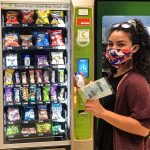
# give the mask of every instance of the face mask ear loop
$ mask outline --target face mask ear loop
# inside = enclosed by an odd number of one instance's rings
[[[133,50],[134,49],[136,45],[132,46],[131,50]]]

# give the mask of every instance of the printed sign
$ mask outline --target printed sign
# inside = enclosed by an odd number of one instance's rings
[[[85,9],[81,8],[79,9],[78,10],[78,15],[81,16],[88,16],[88,9],[83,8]]]
[[[91,18],[77,18],[76,21],[76,25],[79,26],[91,26]]]
[[[90,41],[89,34],[89,30],[85,29],[78,29],[78,42],[89,42]]]

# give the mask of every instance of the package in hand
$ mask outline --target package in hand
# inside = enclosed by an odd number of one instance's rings
[[[105,77],[101,78],[97,80],[82,87],[78,89],[78,91],[81,96],[84,102],[85,101],[88,99],[97,99],[105,97],[109,95],[113,94],[113,92],[112,88],[106,79],[104,78]]]

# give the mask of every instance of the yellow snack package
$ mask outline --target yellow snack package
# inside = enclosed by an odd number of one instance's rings
[[[13,76],[14,70],[12,69],[6,69],[5,72],[5,85],[13,85]]]

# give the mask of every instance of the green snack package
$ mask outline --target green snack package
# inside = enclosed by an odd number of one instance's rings
[[[43,101],[47,101],[45,102],[50,101],[49,93],[50,91],[50,86],[43,86]]]

